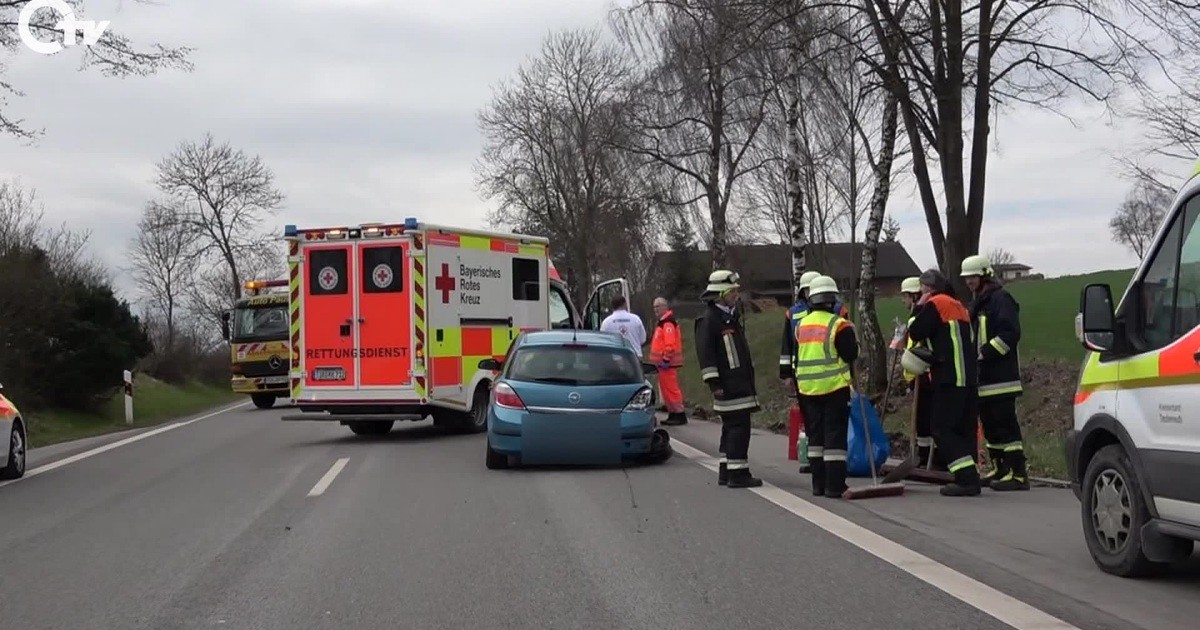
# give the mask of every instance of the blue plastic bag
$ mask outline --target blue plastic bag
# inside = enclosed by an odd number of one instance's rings
[[[875,466],[877,471],[887,460],[890,455],[890,444],[882,426],[881,421],[873,404],[864,396],[856,391],[852,395],[848,436],[847,475],[853,477],[867,477],[871,475],[870,464],[867,453],[867,442],[864,438],[863,423],[863,410],[867,415],[867,424],[869,428]]]

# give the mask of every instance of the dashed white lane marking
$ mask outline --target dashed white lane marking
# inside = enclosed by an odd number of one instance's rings
[[[795,515],[922,580],[930,585],[1019,630],[1079,630],[1078,628],[882,536],[764,481],[763,486],[749,490]],[[717,459],[673,438],[670,443],[676,452],[713,471],[718,469]]]
[[[189,420],[173,423],[77,454],[27,471],[21,479],[0,482],[0,487],[19,482],[44,473],[48,472],[132,443],[226,413],[249,404],[249,402],[243,402],[214,411]]]
[[[322,495],[349,462],[349,458],[339,458],[326,473],[308,493],[307,497],[313,497]]]

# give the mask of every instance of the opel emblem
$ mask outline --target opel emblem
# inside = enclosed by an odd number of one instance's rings
[[[577,392],[571,392],[568,396],[569,403],[577,405],[580,402],[581,398],[580,394]]]
[[[269,358],[268,363],[269,367],[273,369],[279,369],[282,365],[282,359],[277,355],[273,355]]]

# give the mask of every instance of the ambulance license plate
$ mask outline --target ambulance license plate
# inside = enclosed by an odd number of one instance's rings
[[[323,367],[321,368],[315,368],[313,372],[313,380],[318,381],[341,381],[345,380],[345,370],[341,367]]]

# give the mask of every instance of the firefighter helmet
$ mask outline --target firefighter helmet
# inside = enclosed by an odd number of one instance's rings
[[[988,277],[992,275],[993,271],[989,260],[985,255],[978,254],[970,256],[963,260],[961,267],[961,276],[965,277],[972,276],[977,276]]]
[[[901,364],[904,370],[915,375],[922,375],[928,372],[934,360],[932,353],[929,349],[922,347],[911,347],[906,349],[901,358]]]
[[[900,289],[902,293],[921,293],[921,285],[919,277],[907,277],[902,281]]]
[[[836,302],[838,295],[838,288],[834,279],[828,276],[820,275],[812,280],[809,286],[809,301],[814,304],[831,304]]]
[[[740,287],[740,277],[736,272],[728,270],[716,270],[710,274],[705,292],[701,296],[702,299],[714,299],[724,294],[729,291]]]
[[[816,271],[806,271],[800,276],[799,287],[800,290],[809,289],[812,281],[821,276],[820,272]]]

